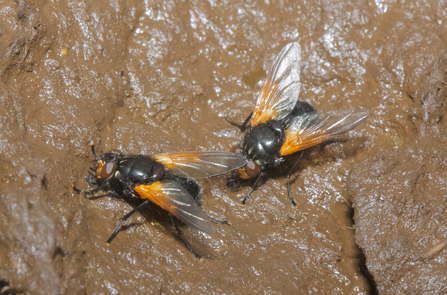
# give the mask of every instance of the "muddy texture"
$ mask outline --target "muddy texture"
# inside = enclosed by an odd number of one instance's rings
[[[415,94],[411,121],[422,123],[414,125],[418,136],[414,138],[414,143],[393,151],[383,152],[356,165],[349,176],[348,190],[353,202],[357,244],[362,248],[366,258],[366,264],[377,285],[377,290],[382,294],[447,294],[447,272],[444,267],[446,260],[442,245],[445,241],[447,233],[446,220],[447,175],[446,171],[447,157],[446,142],[445,103],[447,99],[447,56],[444,52],[438,59]]]
[[[248,1],[71,1],[7,0],[0,3],[0,167],[0,280],[22,294],[241,294],[371,294],[378,290],[385,294],[421,294],[423,283],[430,281],[431,293],[442,292],[441,267],[445,250],[430,259],[412,261],[446,238],[442,225],[445,176],[441,167],[445,160],[445,85],[446,5],[439,1]],[[119,219],[133,208],[129,204],[109,196],[90,202],[72,191],[71,183],[87,189],[84,177],[93,161],[88,144],[93,141],[101,153],[115,148],[127,153],[154,154],[164,152],[203,150],[228,151],[243,135],[224,120],[226,116],[241,123],[254,108],[256,85],[275,55],[287,42],[298,41],[302,48],[302,88],[300,97],[322,111],[363,107],[371,111],[369,120],[350,134],[347,142],[316,147],[307,151],[291,183],[297,206],[293,207],[287,196],[285,177],[295,157],[272,171],[263,185],[255,191],[246,206],[239,205],[249,186],[249,182],[236,193],[227,189],[225,176],[202,180],[204,210],[213,217],[230,220],[233,226],[219,225],[212,236],[182,227],[195,250],[213,259],[197,260],[174,234],[167,215],[152,206],[133,217],[108,247],[105,243]],[[387,232],[371,221],[386,213],[380,224]],[[350,196],[355,206],[355,228],[354,232]],[[383,208],[374,217],[366,208]],[[383,200],[372,195],[378,189],[381,195],[390,192]],[[391,229],[400,234],[390,237]],[[411,281],[404,273],[412,273]]]
[[[445,199],[447,195],[446,179],[447,151],[432,147],[434,143],[429,141],[428,144],[411,145],[401,150],[388,153],[382,153],[355,166],[350,176],[349,191],[354,197],[356,241],[363,250],[367,259],[367,266],[377,283],[377,288],[381,294],[447,294],[447,279],[445,267],[446,260],[444,250],[427,257],[426,252],[445,240],[447,229],[445,225],[447,218]]]

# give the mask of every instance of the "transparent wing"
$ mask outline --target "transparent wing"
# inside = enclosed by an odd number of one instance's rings
[[[280,151],[281,156],[285,156],[318,144],[348,132],[353,129],[361,125],[369,115],[369,111],[361,108],[356,109],[330,112],[321,116],[315,113],[310,113],[294,118],[288,125],[286,129],[286,137],[285,142]]]
[[[268,72],[265,80],[258,97],[252,120],[252,127],[272,119],[282,119],[293,110],[299,95],[300,89],[300,74],[301,52],[300,45],[295,42],[286,45],[275,58]]]
[[[246,164],[246,160],[243,156],[228,152],[182,152],[178,153],[171,153],[161,154],[153,156],[153,159],[163,164],[165,168],[170,170],[171,173],[182,176],[186,176],[196,178],[201,178],[213,176],[225,173],[243,166]]]
[[[177,182],[170,180],[162,180],[149,185],[140,185],[133,188],[139,194],[142,199],[149,199],[149,200],[163,209],[169,212],[189,226],[190,226],[206,233],[214,233],[214,228],[209,217],[199,206],[191,195]]]

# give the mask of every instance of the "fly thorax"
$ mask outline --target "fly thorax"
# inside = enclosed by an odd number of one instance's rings
[[[129,183],[133,185],[146,183],[153,182],[163,177],[164,173],[164,166],[149,157],[141,155],[132,155],[122,159],[118,166],[117,172],[114,176],[123,183]]]
[[[284,129],[281,122],[276,120],[271,120],[265,123],[262,123],[252,128],[246,135],[241,146],[245,155],[254,161],[257,165],[262,166],[276,158],[284,141]]]

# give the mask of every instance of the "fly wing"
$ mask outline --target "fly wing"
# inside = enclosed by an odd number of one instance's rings
[[[172,180],[162,180],[149,185],[139,185],[134,187],[134,189],[142,199],[148,199],[163,209],[169,212],[189,226],[190,226],[206,233],[213,233],[214,229],[209,216],[201,209],[194,199],[185,188],[184,188],[178,183]]]
[[[243,156],[228,152],[180,152],[178,153],[171,153],[161,154],[153,156],[156,161],[163,164],[170,172],[177,175],[195,178],[201,178],[213,176],[225,173],[243,166],[246,164],[246,160]]]
[[[313,146],[346,133],[362,124],[366,120],[369,115],[369,111],[358,107],[357,109],[338,111],[329,112],[320,117],[315,113],[310,113],[294,118],[288,125],[286,129],[286,137],[285,142],[280,151],[282,157]]]
[[[301,53],[300,45],[295,42],[286,45],[275,58],[268,72],[265,80],[258,97],[252,120],[252,127],[272,119],[278,120],[283,118],[292,111],[298,99],[300,88],[300,75]]]

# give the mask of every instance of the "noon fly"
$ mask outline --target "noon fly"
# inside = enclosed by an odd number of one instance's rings
[[[274,167],[285,161],[284,157],[290,155],[321,143],[336,140],[342,135],[357,127],[363,123],[369,115],[369,111],[361,108],[320,113],[308,103],[299,99],[300,85],[300,74],[301,50],[298,43],[294,42],[286,45],[274,59],[265,79],[257,99],[255,109],[242,124],[235,123],[228,119],[227,121],[245,133],[240,144],[232,148],[232,152],[244,156],[247,160],[247,165],[238,169],[228,181],[228,187],[237,188],[240,184],[241,179],[257,178],[241,203],[245,204],[262,177],[264,177],[269,168]],[[293,205],[297,205],[291,192],[289,179],[302,157],[303,153],[301,153],[287,175],[287,185],[288,195]]]
[[[74,190],[78,193],[84,192],[85,197],[91,199],[93,195],[102,190],[108,191],[117,197],[138,199],[142,202],[121,219],[106,244],[111,243],[126,220],[150,202],[165,210],[189,226],[206,233],[213,233],[214,227],[210,220],[225,223],[211,218],[200,207],[200,197],[201,189],[199,185],[193,178],[209,177],[225,173],[243,166],[247,163],[244,157],[228,152],[190,152],[168,153],[153,156],[125,154],[115,151],[98,156],[95,151],[94,145],[92,143],[91,151],[96,162],[95,166],[90,168],[88,174],[85,178],[91,189],[82,191],[73,186]],[[200,258],[203,257],[195,252],[181,231],[175,218],[171,218],[177,235],[194,256]]]

